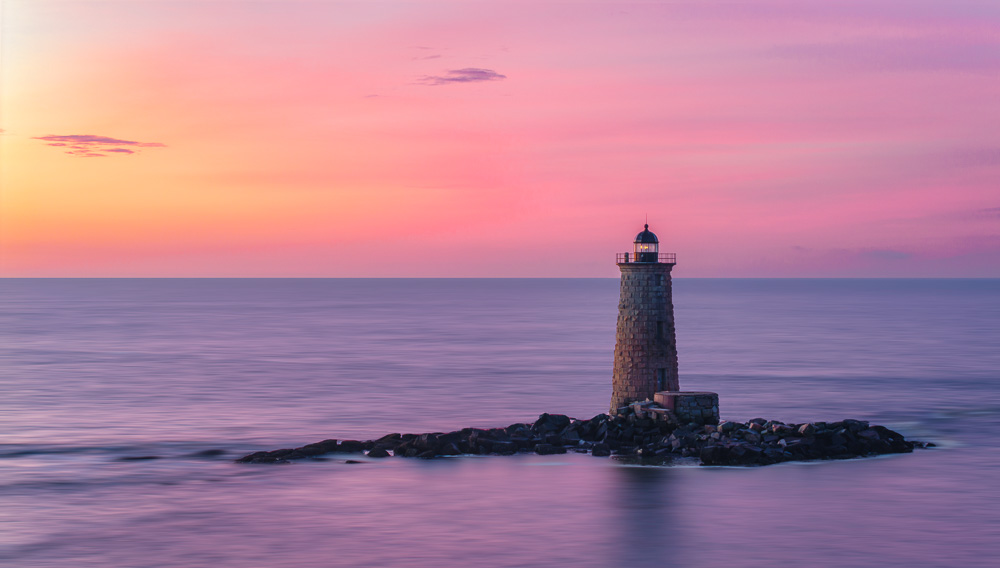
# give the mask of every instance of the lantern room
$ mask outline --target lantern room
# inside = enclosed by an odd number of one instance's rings
[[[616,263],[620,265],[625,264],[668,264],[672,265],[676,264],[676,253],[663,253],[659,252],[659,244],[657,236],[648,229],[648,224],[646,224],[643,231],[637,235],[634,241],[633,251],[620,253],[616,253]]]
[[[648,224],[646,224],[643,231],[637,235],[634,244],[634,257],[636,262],[650,262],[654,263],[658,261],[658,237],[648,229]]]

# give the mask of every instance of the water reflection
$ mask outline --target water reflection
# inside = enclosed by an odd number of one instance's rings
[[[676,471],[661,467],[623,466],[614,468],[614,501],[612,510],[616,512],[617,518],[614,524],[618,537],[619,548],[616,555],[616,565],[631,566],[669,566],[675,549],[680,528],[675,499]]]

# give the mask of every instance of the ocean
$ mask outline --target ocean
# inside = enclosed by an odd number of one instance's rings
[[[346,458],[271,466],[234,464],[232,459],[253,451],[298,446],[328,438],[365,439],[392,433],[443,431],[532,421],[545,411],[587,419],[608,409],[618,292],[618,279],[0,279],[0,565],[15,567],[459,566],[708,567],[997,566],[1000,553],[1000,280],[674,279],[681,388],[719,392],[722,418],[741,421],[756,417],[795,422],[857,418],[877,423],[938,447],[889,457],[744,468],[630,465],[586,455],[465,456],[432,460]]]

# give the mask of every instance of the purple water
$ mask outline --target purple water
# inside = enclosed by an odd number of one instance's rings
[[[230,460],[246,452],[338,438],[504,425],[552,411],[589,419],[609,404],[618,280],[0,280],[0,564],[20,567],[343,566],[995,566],[1000,552],[1000,280],[674,280],[682,388],[720,392],[723,418],[743,420],[757,416],[791,421],[865,418],[941,447],[888,458],[750,468],[634,467],[584,455],[450,458],[430,461],[391,459],[346,465],[343,459],[286,466],[239,466]],[[217,459],[191,455],[210,448],[227,452]],[[159,456],[156,460],[122,461],[137,456]]]

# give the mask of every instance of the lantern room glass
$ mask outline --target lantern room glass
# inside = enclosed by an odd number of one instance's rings
[[[634,251],[637,255],[641,253],[654,253],[654,254],[658,252],[658,243],[645,243],[635,242],[634,245]]]

